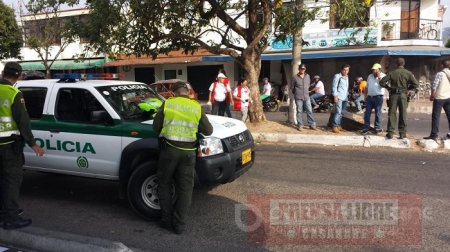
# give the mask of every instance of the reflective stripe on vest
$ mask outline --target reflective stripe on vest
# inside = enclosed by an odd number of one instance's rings
[[[0,84],[0,137],[8,137],[14,134],[19,135],[20,133],[14,120],[12,116],[12,105],[16,96],[20,91],[16,88],[12,86],[5,84]]]
[[[170,140],[184,142],[195,142],[197,138],[196,136],[198,129],[199,122],[201,117],[201,105],[197,102],[188,98],[182,97],[177,97],[173,98],[169,98],[165,103],[164,110],[164,121],[160,136]]]

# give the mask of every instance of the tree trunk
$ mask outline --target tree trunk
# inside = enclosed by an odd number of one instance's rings
[[[298,72],[298,66],[301,62],[302,38],[302,28],[300,28],[296,34],[293,34],[292,60],[291,63],[291,76],[295,76]],[[289,123],[293,124],[297,124],[296,113],[296,108],[295,99],[293,94],[291,90],[293,89],[292,83],[292,79],[288,80],[289,90],[289,98],[290,98],[288,118]],[[301,13],[303,5],[303,0],[295,0],[295,15],[297,18],[301,18]]]
[[[242,55],[237,61],[243,69],[244,73],[244,78],[248,81],[251,92],[251,103],[249,109],[249,114],[250,122],[260,122],[266,120],[260,99],[260,93],[258,79],[260,74],[261,64],[261,60],[260,53],[255,49],[248,48],[242,52]]]

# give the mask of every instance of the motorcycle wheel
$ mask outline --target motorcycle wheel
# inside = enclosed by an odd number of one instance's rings
[[[274,112],[278,111],[279,105],[276,101],[269,101],[267,105],[267,110],[270,112]]]

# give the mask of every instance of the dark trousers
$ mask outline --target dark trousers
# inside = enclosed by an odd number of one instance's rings
[[[432,127],[430,136],[434,137],[438,137],[440,117],[441,113],[443,107],[446,115],[449,125],[449,130],[450,128],[450,98],[448,99],[435,99],[433,100],[432,121]]]
[[[19,209],[18,201],[23,174],[22,166],[24,162],[23,150],[21,146],[15,146],[19,143],[12,143],[10,144],[0,145],[0,216],[12,213]]]
[[[403,94],[391,94],[389,98],[389,102],[388,107],[389,105],[388,118],[388,123],[387,130],[389,134],[393,134],[395,132],[395,128],[394,128],[397,123],[397,108],[399,112],[398,124],[398,128],[399,134],[404,135],[406,135],[407,129],[407,109],[408,105],[407,98],[406,94],[401,93]]]
[[[226,103],[225,114],[226,112],[227,117],[232,118],[232,116],[230,108],[230,104],[228,103]]]
[[[159,159],[157,176],[159,181],[158,188],[158,194],[160,202],[162,217],[163,222],[177,226],[185,226],[185,218],[191,204],[194,181],[194,170],[196,159],[196,152],[194,151],[181,150],[170,146],[166,146],[161,150]],[[172,200],[172,186],[175,185],[176,197],[176,201],[174,206]]]
[[[382,120],[381,117],[382,113],[383,95],[379,95],[375,96],[368,96],[366,100],[366,110],[364,116],[364,125],[363,129],[368,130],[370,125],[370,118],[372,113],[372,109],[376,110],[375,111],[375,124],[374,122],[375,129],[380,129],[382,128],[381,124]]]
[[[212,105],[212,114],[215,115],[224,116],[226,108],[226,101],[218,102],[219,101],[214,101]],[[231,112],[230,113],[231,115]]]

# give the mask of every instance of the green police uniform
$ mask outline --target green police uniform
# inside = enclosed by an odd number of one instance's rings
[[[194,170],[196,159],[197,131],[205,135],[212,135],[212,126],[203,112],[199,103],[184,96],[178,96],[180,97],[170,98],[163,103],[155,117],[153,125],[154,130],[159,133],[162,140],[161,149],[158,165],[158,193],[161,209],[163,225],[173,227],[177,233],[181,233],[184,229],[185,223],[185,217],[190,206],[191,202],[194,179]],[[173,183],[175,186],[177,197],[174,206],[172,203],[171,191]]]
[[[387,88],[389,91],[389,101],[388,105],[389,109],[388,114],[388,125],[387,127],[388,137],[392,137],[395,130],[395,126],[397,123],[397,108],[399,112],[398,130],[401,138],[406,137],[407,127],[407,109],[408,105],[407,96],[408,90],[417,90],[419,84],[412,73],[403,67],[401,66],[395,70],[390,72],[380,81],[380,85]]]
[[[22,94],[17,88],[13,87],[8,80],[0,79],[0,189],[0,204],[1,202],[0,215],[1,219],[5,220],[14,214],[19,208],[18,201],[20,188],[22,181],[22,166],[24,162],[22,138],[31,146],[35,145],[35,141],[31,131],[30,121],[24,105],[24,100]]]

